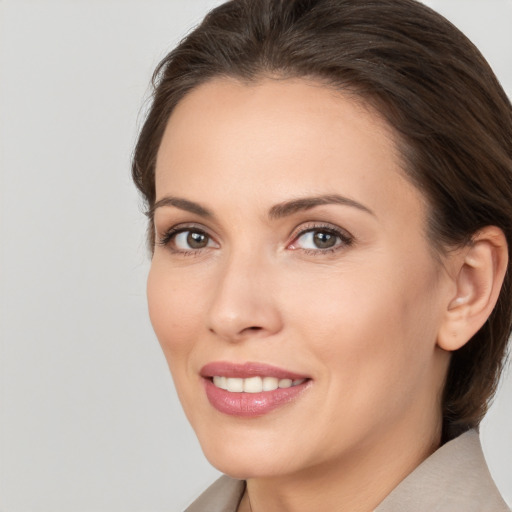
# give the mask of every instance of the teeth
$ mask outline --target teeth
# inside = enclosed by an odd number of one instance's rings
[[[249,393],[257,393],[262,391],[263,389],[263,381],[261,377],[256,376],[251,378],[243,379],[243,391]]]
[[[263,391],[272,391],[278,388],[279,386],[279,381],[277,378],[271,377],[264,377],[263,380]]]
[[[261,377],[257,376],[243,379],[244,378],[233,378],[221,376],[213,376],[213,384],[217,387],[232,392],[258,393],[264,391],[272,391],[281,388],[287,388],[301,384],[306,380],[304,379],[299,379],[295,380],[289,379],[278,379],[274,377]]]
[[[227,388],[227,381],[226,377],[220,376],[215,376],[213,379],[213,383],[214,383],[216,387],[226,390]]]
[[[244,379],[238,378],[227,378],[227,391],[232,392],[241,392],[243,391]]]
[[[290,379],[283,379],[279,381],[279,387],[282,388],[288,388],[292,386],[293,381]]]

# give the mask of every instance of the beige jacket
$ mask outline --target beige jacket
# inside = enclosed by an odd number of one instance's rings
[[[511,512],[501,497],[491,477],[483,455],[478,434],[474,429],[444,445],[420,465],[393,490],[377,508],[374,512]],[[237,508],[245,489],[245,481],[235,480],[224,475],[205,491],[185,512],[236,512]]]

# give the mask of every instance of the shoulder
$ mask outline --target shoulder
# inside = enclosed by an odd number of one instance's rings
[[[245,482],[242,480],[236,480],[226,476],[222,476],[217,480],[196,500],[184,511],[187,512],[236,512],[245,489]]]
[[[399,484],[377,508],[375,512],[430,512],[434,510],[438,512],[511,512],[502,498],[492,478],[485,461],[477,431],[471,430],[442,446]]]

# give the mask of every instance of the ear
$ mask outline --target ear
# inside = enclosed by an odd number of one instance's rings
[[[496,305],[508,265],[508,251],[506,239],[501,229],[493,226],[488,226],[477,232],[469,245],[457,251],[448,258],[453,257],[453,273],[455,285],[455,296],[451,297],[447,307],[439,330],[437,343],[439,347],[447,351],[453,351],[459,349],[471,339],[484,324]]]

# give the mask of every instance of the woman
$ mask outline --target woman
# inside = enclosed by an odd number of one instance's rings
[[[474,46],[445,19],[414,0],[295,0],[234,0],[218,7],[162,61],[155,74],[155,96],[134,155],[133,176],[148,205],[151,268],[147,286],[150,317],[169,364],[182,405],[210,462],[225,474],[188,511],[399,511],[507,511],[482,459],[477,430],[498,380],[511,327],[511,302],[508,248],[512,241],[512,107],[491,70]]]

